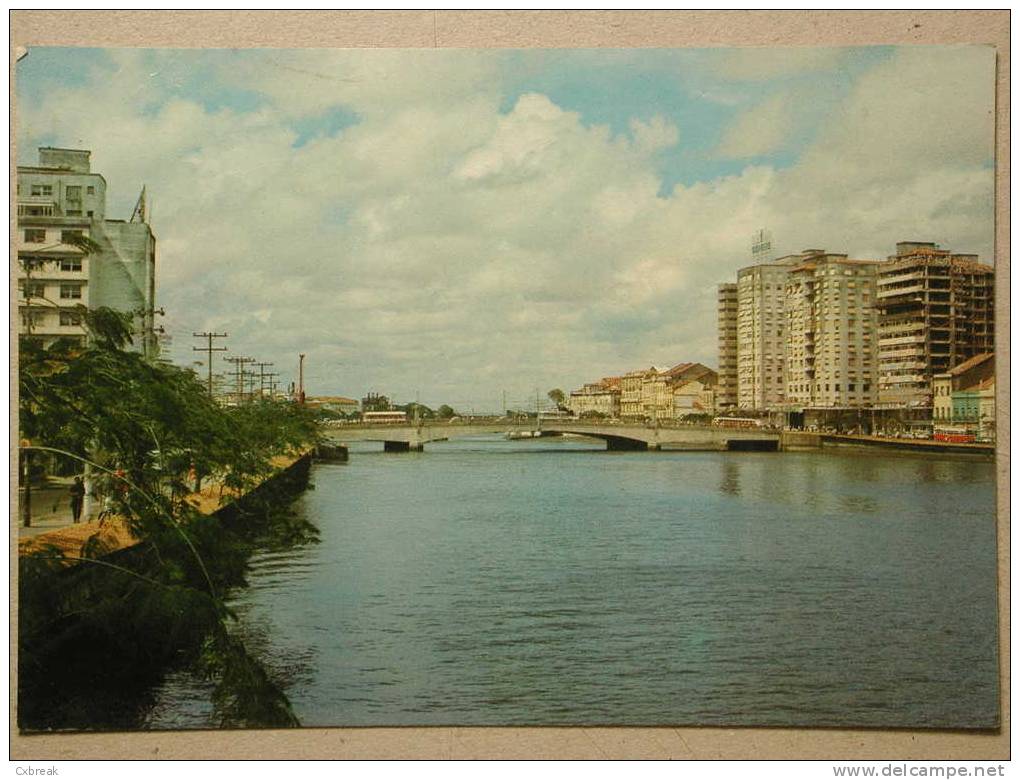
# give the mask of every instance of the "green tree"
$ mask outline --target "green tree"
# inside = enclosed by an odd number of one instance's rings
[[[547,396],[556,404],[557,408],[562,408],[566,399],[566,395],[563,390],[556,388],[548,392]]]
[[[456,415],[455,410],[450,406],[446,404],[441,404],[436,411],[436,418],[443,420],[448,420]]]
[[[84,345],[61,339],[46,347],[31,338],[22,338],[19,365],[19,427],[30,451],[56,453],[91,466],[116,515],[123,517],[144,551],[130,568],[106,561],[98,534],[86,542],[76,560],[83,584],[58,600],[52,572],[67,563],[67,554],[50,549],[22,562],[19,644],[27,681],[43,679],[73,645],[77,652],[104,637],[122,649],[117,668],[130,676],[133,661],[142,666],[153,657],[188,646],[202,645],[201,666],[216,682],[215,700],[223,725],[297,725],[286,698],[229,628],[232,616],[224,601],[224,591],[243,579],[243,551],[252,542],[229,533],[218,519],[200,513],[185,500],[198,478],[211,477],[224,486],[246,492],[274,471],[273,457],[301,452],[317,440],[314,415],[302,406],[267,400],[230,408],[218,406],[192,371],[146,360],[141,354],[124,348],[130,343],[130,316],[107,309],[83,312],[88,337]],[[74,599],[74,592],[91,594],[86,602]],[[221,491],[222,501],[231,502],[230,491]]]

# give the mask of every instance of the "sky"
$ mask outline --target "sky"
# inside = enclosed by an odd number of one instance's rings
[[[307,394],[359,397],[372,390],[395,399],[480,411],[533,404],[535,395],[639,368],[688,361],[717,365],[715,289],[750,262],[751,236],[769,229],[777,255],[814,247],[877,260],[894,253],[896,240],[926,240],[994,262],[994,50],[988,46],[924,47],[584,50],[175,50],[34,48],[16,65],[17,159],[34,165],[39,145],[86,148],[108,184],[108,218],[128,218],[144,183],[157,239],[157,305],[166,308],[167,357],[185,366],[200,358],[192,332],[228,332],[226,353],[271,362],[285,384],[296,378],[298,353],[304,353]]]

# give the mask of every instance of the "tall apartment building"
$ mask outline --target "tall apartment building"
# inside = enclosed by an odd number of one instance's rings
[[[717,300],[718,344],[718,383],[715,401],[716,407],[721,410],[737,407],[738,398],[737,389],[738,367],[737,335],[738,325],[738,288],[736,283],[726,283],[718,285]]]
[[[106,179],[90,170],[90,151],[40,147],[38,165],[17,167],[17,227],[15,244],[18,260],[17,274],[20,332],[48,344],[61,337],[85,341],[80,306],[92,309],[104,306],[133,314],[134,347],[154,357],[157,351],[153,320],[155,292],[155,239],[145,217],[143,204],[130,221],[106,219]],[[74,239],[89,238],[97,248],[87,253]]]
[[[932,405],[932,378],[978,354],[994,351],[994,268],[977,261],[977,256],[952,253],[928,242],[898,242],[897,252],[879,267],[877,282],[877,305],[879,312],[879,404],[888,407],[928,407]]]
[[[784,394],[789,406],[823,408],[863,408],[872,406],[878,398],[878,365],[877,310],[874,305],[878,262],[850,260],[845,254],[818,253],[788,271],[785,294],[786,338]]]
[[[786,278],[790,268],[799,265],[811,256],[825,253],[821,250],[806,250],[802,253],[785,256],[768,263],[761,263],[739,269],[737,279],[737,404],[742,409],[767,410],[779,406],[784,402],[785,296]]]

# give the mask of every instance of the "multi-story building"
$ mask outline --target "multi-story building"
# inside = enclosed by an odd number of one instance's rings
[[[626,418],[638,418],[644,416],[642,386],[646,378],[657,373],[657,369],[653,367],[648,369],[642,369],[626,373],[621,377],[620,416]]]
[[[718,285],[717,298],[718,346],[719,380],[715,396],[715,405],[721,410],[736,408],[738,401],[737,387],[738,367],[737,331],[738,327],[738,288],[736,283],[725,283]]]
[[[876,294],[879,313],[879,404],[886,407],[931,407],[933,402],[931,390],[933,377],[974,356],[994,350],[994,269],[977,261],[977,256],[956,254],[928,242],[900,242],[894,255],[879,267]]]
[[[787,408],[864,408],[872,406],[877,398],[878,347],[877,342],[877,311],[874,306],[878,261],[850,260],[846,254],[815,253],[800,265],[790,268],[787,276],[785,294],[786,340],[784,362],[784,395]]]
[[[716,392],[717,388],[708,383],[708,376],[703,380],[695,380],[685,381],[675,387],[672,400],[673,418],[681,419],[689,415],[715,414],[716,408]]]
[[[82,310],[108,307],[133,314],[134,346],[154,358],[158,350],[153,320],[155,313],[155,238],[147,222],[143,197],[130,221],[106,219],[106,181],[101,175],[90,171],[90,151],[45,147],[38,149],[39,165],[17,167],[17,226],[15,245],[18,261],[17,274],[20,333],[48,344],[61,337],[84,341]]]
[[[784,351],[785,347],[784,322],[786,277],[791,267],[799,265],[813,255],[824,254],[824,250],[805,250],[802,254],[789,255],[768,263],[759,263],[739,270],[737,279],[737,404],[741,409],[766,410],[779,407],[784,402]]]
[[[607,417],[614,418],[620,415],[621,377],[606,377],[597,382],[585,384],[582,388],[571,392],[566,406],[577,416],[595,414]]]

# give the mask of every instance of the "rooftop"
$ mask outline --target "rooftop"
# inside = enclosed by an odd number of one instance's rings
[[[948,373],[953,376],[957,376],[970,370],[990,360],[994,360],[994,353],[989,352],[977,355],[952,368]]]

